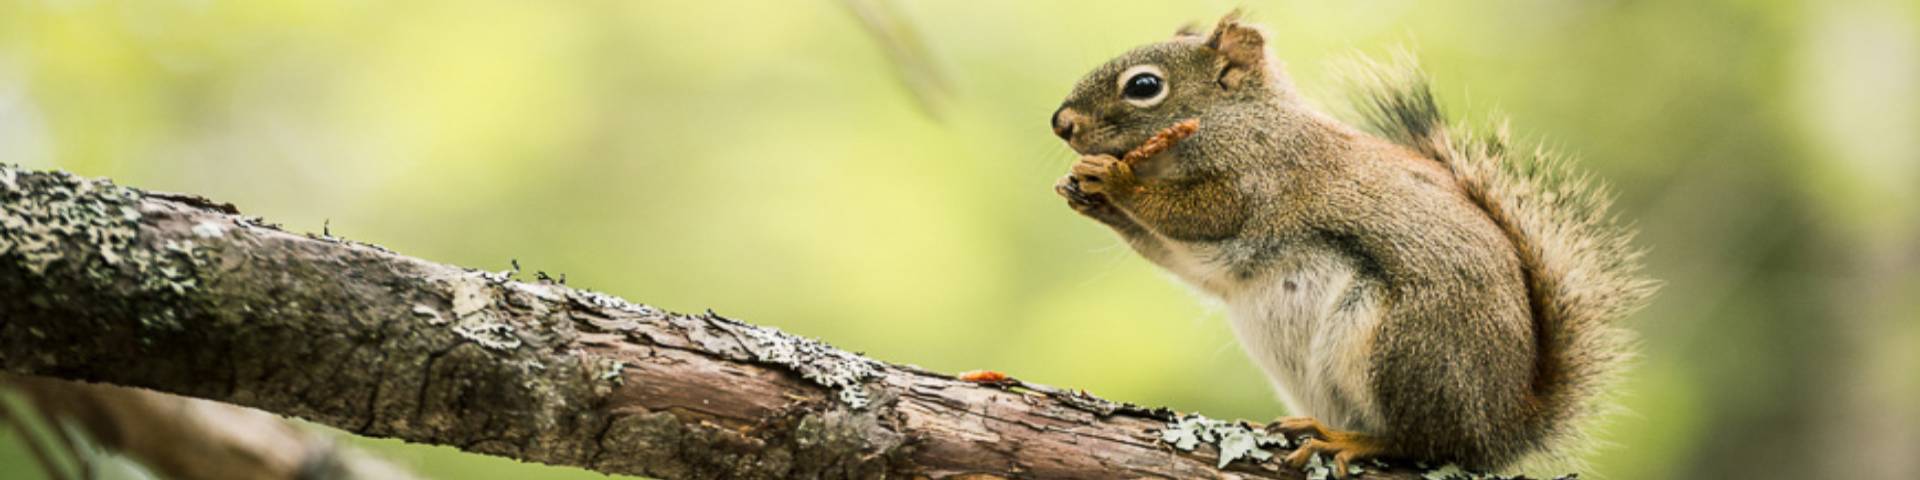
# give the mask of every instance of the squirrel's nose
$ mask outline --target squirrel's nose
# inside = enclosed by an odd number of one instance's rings
[[[1056,135],[1064,140],[1071,141],[1072,136],[1077,128],[1076,121],[1078,114],[1070,110],[1064,105],[1057,109],[1050,119],[1051,128]]]

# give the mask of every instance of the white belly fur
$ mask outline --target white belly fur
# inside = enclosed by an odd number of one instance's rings
[[[1244,281],[1233,277],[1220,250],[1191,244],[1173,246],[1163,265],[1188,283],[1226,302],[1231,324],[1244,350],[1270,378],[1291,415],[1313,416],[1332,428],[1354,431],[1377,431],[1382,423],[1367,381],[1371,335],[1381,318],[1376,295],[1363,296],[1358,303],[1341,310],[1342,297],[1355,286],[1355,270],[1326,251],[1303,251],[1277,259],[1265,273]]]

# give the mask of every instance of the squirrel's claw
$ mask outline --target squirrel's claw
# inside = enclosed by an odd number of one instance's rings
[[[1090,155],[1083,157],[1071,167],[1069,177],[1078,190],[1086,194],[1111,194],[1118,186],[1133,182],[1133,172],[1128,164],[1110,155]]]
[[[1323,439],[1328,437],[1329,430],[1315,418],[1304,416],[1292,416],[1281,418],[1269,424],[1265,428],[1266,432],[1279,434],[1291,439],[1296,439],[1302,437],[1307,437]]]
[[[1296,416],[1282,418],[1266,426],[1268,432],[1275,433],[1294,439],[1302,439],[1301,445],[1285,458],[1284,462],[1295,468],[1305,468],[1314,454],[1320,454],[1324,457],[1331,457],[1335,475],[1340,478],[1349,477],[1349,465],[1357,461],[1382,457],[1386,452],[1385,446],[1375,439],[1359,433],[1341,431],[1330,429],[1313,417]]]
[[[1117,226],[1130,221],[1118,208],[1111,203],[1105,195],[1086,192],[1077,178],[1072,175],[1062,177],[1056,184],[1055,189],[1056,193],[1066,199],[1069,206],[1079,213],[1107,224]]]
[[[1054,187],[1056,193],[1067,200],[1077,210],[1084,210],[1106,204],[1103,197],[1085,192],[1081,187],[1078,179],[1070,175],[1061,178]]]
[[[1304,442],[1283,460],[1293,468],[1306,468],[1315,454],[1332,457],[1333,472],[1337,478],[1346,478],[1350,476],[1350,465],[1358,461],[1379,458],[1387,453],[1385,446],[1378,441],[1360,434],[1334,431],[1326,431],[1327,438],[1312,438]]]

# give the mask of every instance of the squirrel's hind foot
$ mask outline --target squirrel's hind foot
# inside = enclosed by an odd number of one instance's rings
[[[1346,479],[1349,475],[1349,465],[1359,461],[1384,457],[1389,453],[1384,442],[1365,434],[1330,429],[1313,417],[1284,417],[1266,427],[1268,431],[1281,434],[1294,439],[1306,438],[1283,462],[1295,468],[1305,468],[1314,454],[1332,458],[1335,476]]]

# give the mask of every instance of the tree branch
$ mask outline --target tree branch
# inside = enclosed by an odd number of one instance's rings
[[[1174,415],[1016,381],[984,386],[909,366],[887,364],[714,314],[678,314],[563,285],[427,262],[368,245],[322,236],[291,234],[220,204],[189,196],[150,193],[59,173],[31,172],[0,165],[0,367],[11,372],[152,389],[292,415],[369,436],[393,437],[528,461],[666,478],[1304,478],[1302,472],[1245,456],[1218,470],[1218,444],[1237,426],[1181,427],[1171,437],[1196,436],[1199,446],[1186,452],[1160,440]],[[1372,478],[1411,477],[1408,471],[1367,474]],[[1251,437],[1225,440],[1259,446]]]

